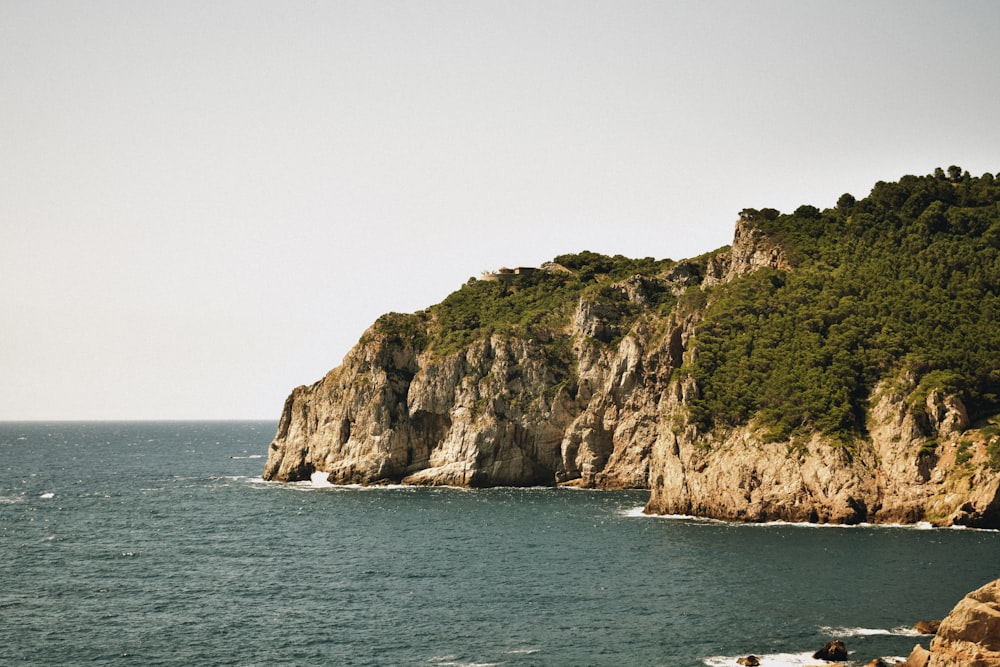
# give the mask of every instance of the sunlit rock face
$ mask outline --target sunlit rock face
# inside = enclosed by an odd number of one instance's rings
[[[942,622],[930,646],[929,667],[1000,667],[1000,580],[995,580],[972,592],[962,599]]]

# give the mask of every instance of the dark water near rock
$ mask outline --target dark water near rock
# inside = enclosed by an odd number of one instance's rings
[[[1000,533],[976,531],[856,527],[749,526],[640,516],[646,493],[559,490],[351,489],[265,483],[259,479],[274,423],[102,423],[0,424],[0,664],[9,665],[602,665],[728,665],[747,653],[767,656],[764,665],[816,664],[807,655],[830,639],[844,639],[858,665],[876,656],[905,656],[919,639],[904,629],[919,619],[943,617],[964,593],[1000,575]]]

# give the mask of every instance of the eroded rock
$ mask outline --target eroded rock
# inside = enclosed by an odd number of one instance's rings
[[[929,667],[1000,667],[1000,579],[989,583],[965,596],[942,621],[935,637],[930,644],[930,654]]]

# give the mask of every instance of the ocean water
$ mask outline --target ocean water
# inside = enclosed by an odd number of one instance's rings
[[[905,656],[920,639],[907,629],[917,620],[943,617],[965,593],[1000,575],[1000,532],[881,527],[811,527],[792,525],[742,525],[641,515],[646,493],[547,489],[335,488],[323,483],[267,484],[260,477],[274,422],[185,423],[0,423],[0,665],[555,665],[734,665],[740,655],[762,655],[764,665],[816,665],[809,655],[829,640],[842,638],[859,666],[874,657]]]

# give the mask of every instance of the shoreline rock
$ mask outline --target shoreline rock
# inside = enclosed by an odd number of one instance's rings
[[[904,662],[897,663],[897,667],[1000,667],[1000,578],[986,584],[963,597],[939,624],[936,634],[927,649],[918,643]]]
[[[929,667],[1000,667],[1000,578],[971,592],[962,599],[942,621],[937,633],[930,644],[930,654]]]
[[[844,642],[840,640],[836,640],[827,643],[820,649],[813,654],[812,658],[831,662],[842,661],[848,659],[848,653]]]
[[[934,635],[938,632],[941,622],[940,620],[925,620],[919,621],[913,626],[914,631],[915,631],[922,635]]]

